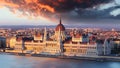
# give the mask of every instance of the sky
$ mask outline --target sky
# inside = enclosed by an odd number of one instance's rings
[[[32,18],[27,16],[23,16],[20,14],[15,13],[17,14],[12,13],[14,12],[9,11],[9,9],[5,7],[1,8],[0,9],[0,25],[47,25],[45,24],[51,25],[52,21],[46,19],[41,17],[37,18]]]
[[[59,23],[59,19],[61,16],[63,23],[68,24],[72,24],[70,25],[77,24],[94,24],[98,25],[109,24],[119,24],[120,22],[120,0],[0,0],[0,25],[52,25],[57,24]]]

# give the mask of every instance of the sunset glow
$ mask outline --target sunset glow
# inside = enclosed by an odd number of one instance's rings
[[[68,23],[72,24],[74,21],[74,23],[87,24],[92,23],[92,24],[97,22],[100,23],[100,22],[107,23],[109,22],[112,23],[111,21],[115,21],[113,22],[118,23],[119,17],[120,16],[119,9],[120,4],[119,0],[104,0],[106,1],[101,0],[97,0],[93,2],[92,0],[54,0],[56,1],[50,0],[1,0],[0,3],[0,17],[1,21],[0,23],[3,24],[8,25],[8,22],[12,24],[20,24],[20,23],[15,23],[19,21],[21,24],[26,24],[27,25],[28,23],[23,23],[25,22],[29,22],[31,24],[33,24],[33,22],[36,26],[36,23],[42,25],[43,25],[42,21],[45,24],[53,24],[58,23],[59,18],[62,17],[64,23]],[[105,20],[109,21],[107,22],[103,21]],[[100,20],[99,22],[96,20]],[[7,22],[6,19],[8,20]],[[5,23],[2,23],[3,22]]]
[[[120,68],[120,0],[0,0],[0,67],[5,68]]]
[[[23,13],[16,11],[15,13],[11,12],[10,11],[8,8],[2,7],[0,9],[0,24],[3,25],[24,25],[22,24],[27,25],[42,25],[49,24],[50,26],[51,22],[52,21],[48,21],[50,20],[43,18],[45,17],[39,17],[41,16],[37,17],[31,16],[25,16],[21,14]],[[44,22],[44,23],[43,24],[43,22]]]

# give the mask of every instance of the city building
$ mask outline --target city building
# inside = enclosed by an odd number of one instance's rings
[[[60,22],[55,29],[55,33],[52,33],[54,34],[50,36],[48,31],[47,28],[45,28],[43,33],[39,32],[39,31],[34,34],[33,37],[15,37],[11,38],[10,43],[10,47],[14,49],[13,51],[17,52],[21,52],[35,54],[53,55],[59,56],[61,55],[70,56],[93,56],[110,55],[111,53],[111,41],[108,39],[101,39],[97,38],[94,40],[89,38],[93,38],[87,33],[89,32],[82,32],[84,33],[79,32],[75,34],[71,34],[74,36],[67,36],[66,32],[66,28],[65,27],[62,23],[61,19],[60,18]]]

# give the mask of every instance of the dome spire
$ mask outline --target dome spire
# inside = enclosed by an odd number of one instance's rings
[[[65,28],[63,24],[62,23],[61,16],[59,22],[59,23],[55,29],[57,31],[59,31],[60,28],[61,31],[65,31]]]
[[[62,21],[60,16],[60,24],[62,24]]]

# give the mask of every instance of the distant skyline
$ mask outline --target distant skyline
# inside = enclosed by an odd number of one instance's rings
[[[68,24],[72,24],[70,25],[77,24],[97,24],[95,25],[104,24],[119,24],[120,22],[120,0],[95,0],[97,1],[91,0],[87,1],[87,0],[53,0],[48,0],[50,1],[44,0],[10,0],[1,0],[0,3],[0,25],[55,25],[59,23],[59,17],[62,17],[63,23]]]

